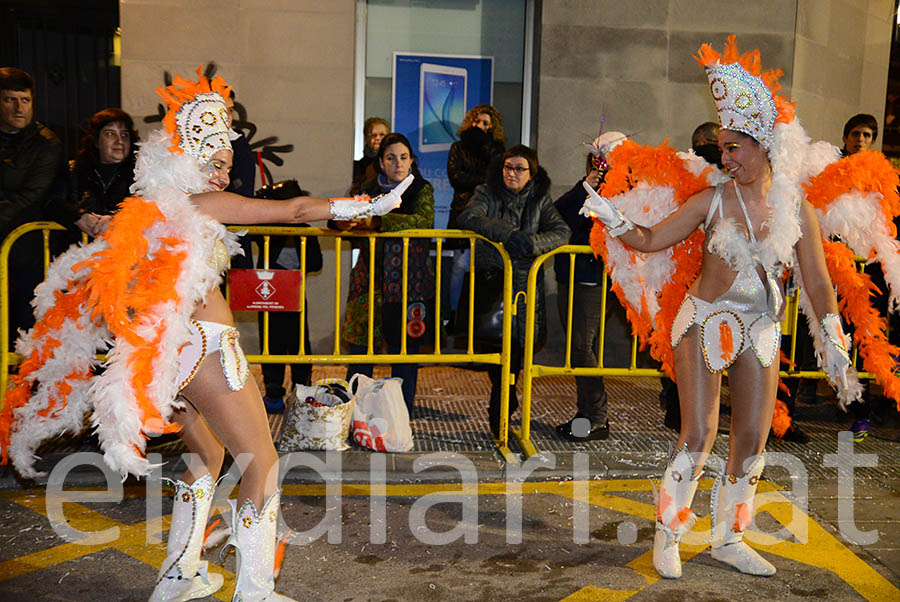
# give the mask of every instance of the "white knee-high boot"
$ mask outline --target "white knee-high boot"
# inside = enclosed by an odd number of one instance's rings
[[[657,497],[657,517],[653,553],[653,566],[663,578],[681,578],[682,570],[679,549],[679,543],[683,535],[690,531],[696,521],[696,517],[690,508],[699,483],[699,477],[693,478],[695,466],[687,447],[685,443],[671,459],[664,473],[662,482]]]
[[[233,545],[236,550],[236,572],[235,589],[232,602],[296,602],[274,591],[274,568],[276,541],[277,515],[280,505],[280,491],[275,491],[265,503],[261,511],[258,511],[252,501],[247,499],[238,511],[235,500],[229,500],[232,510],[232,535],[226,545]]]
[[[764,455],[760,454],[743,477],[721,474],[716,478],[711,496],[712,532],[711,553],[712,557],[736,568],[743,573],[761,576],[770,576],[775,574],[776,570],[774,566],[763,558],[743,541],[744,530],[753,522],[754,499],[759,479],[765,464]]]
[[[223,575],[207,572],[207,562],[200,559],[202,544],[215,486],[210,475],[206,474],[190,485],[179,480],[174,483],[175,492],[172,515],[167,544],[167,556],[160,570],[156,585],[149,602],[180,602],[209,596],[221,588],[224,580]]]

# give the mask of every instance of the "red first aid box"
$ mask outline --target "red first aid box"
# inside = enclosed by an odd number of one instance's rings
[[[230,304],[231,309],[237,311],[301,311],[300,288],[303,273],[299,270],[275,270],[231,269],[228,273]]]

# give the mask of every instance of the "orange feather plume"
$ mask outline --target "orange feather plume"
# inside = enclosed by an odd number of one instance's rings
[[[649,344],[651,355],[662,364],[662,370],[673,376],[673,355],[670,342],[671,327],[687,289],[699,273],[702,260],[702,245],[705,235],[700,229],[671,249],[674,268],[670,281],[663,285],[658,298],[659,309],[654,319],[649,315],[645,298],[639,307],[633,307],[627,300],[620,286],[615,283],[611,287],[626,310],[628,319],[643,348]],[[639,145],[627,139],[614,149],[609,157],[611,168],[607,173],[600,194],[610,198],[629,191],[640,182],[673,188],[675,203],[682,204],[690,197],[708,186],[706,176],[710,168],[695,176],[685,168],[675,149],[666,141],[656,147]],[[606,227],[596,218],[589,239],[595,254],[608,263],[608,251],[606,245]],[[637,256],[637,252],[629,250],[633,262]]]
[[[871,305],[870,297],[878,290],[867,274],[859,272],[856,268],[854,253],[841,242],[823,241],[828,270],[839,294],[839,308],[846,320],[854,326],[855,343],[863,360],[863,366],[865,370],[875,375],[878,382],[883,386],[885,395],[900,403],[900,378],[894,373],[895,365],[894,357],[900,355],[900,347],[890,344],[886,335],[887,320]]]

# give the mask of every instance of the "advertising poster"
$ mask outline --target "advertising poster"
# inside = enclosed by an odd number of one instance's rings
[[[450,147],[457,139],[457,132],[467,111],[478,104],[492,104],[493,80],[493,57],[394,53],[393,72],[392,116],[393,130],[405,135],[412,145],[422,175],[435,187],[435,228],[446,228],[453,191],[445,170]]]

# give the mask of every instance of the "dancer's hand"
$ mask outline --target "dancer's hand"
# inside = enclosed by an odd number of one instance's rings
[[[620,212],[607,198],[600,195],[593,189],[587,181],[583,181],[582,184],[588,196],[579,214],[599,219],[606,225],[611,236],[618,236],[634,228],[633,223]]]
[[[834,382],[839,382],[842,389],[846,389],[848,381],[848,370],[851,364],[849,353],[851,345],[850,338],[843,331],[839,317],[835,314],[829,312],[821,321],[824,343],[824,352],[825,370]]]
[[[391,191],[372,200],[373,206],[370,215],[378,216],[382,216],[399,207],[402,201],[401,197],[403,193],[411,184],[415,177],[411,173],[403,180]]]

